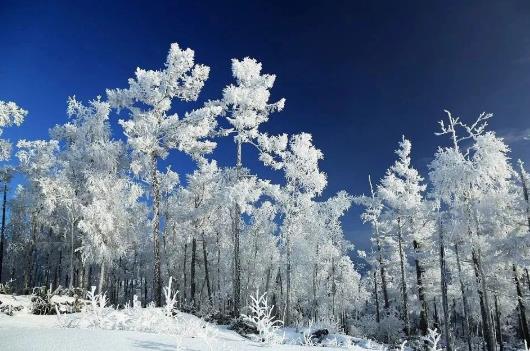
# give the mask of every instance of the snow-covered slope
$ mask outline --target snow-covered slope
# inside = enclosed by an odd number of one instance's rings
[[[188,327],[181,329],[182,333],[178,334],[158,333],[124,330],[92,328],[70,328],[64,327],[65,319],[74,320],[83,318],[82,314],[64,315],[62,323],[56,316],[42,316],[32,315],[27,308],[30,300],[26,297],[8,298],[3,294],[3,303],[19,303],[25,307],[22,311],[16,312],[12,317],[0,313],[0,350],[34,350],[38,351],[95,350],[101,351],[106,350],[150,350],[173,351],[203,351],[278,350],[295,351],[310,350],[312,347],[295,345],[273,345],[265,346],[260,343],[249,340],[222,326],[218,326],[206,323],[194,316],[183,313],[179,313],[177,322]],[[351,350],[381,350],[380,346],[361,339],[350,339],[358,346],[352,345],[347,348]],[[288,342],[293,342],[296,335],[295,331],[286,329],[285,334]],[[324,350],[336,351],[346,349],[342,347],[328,347]]]

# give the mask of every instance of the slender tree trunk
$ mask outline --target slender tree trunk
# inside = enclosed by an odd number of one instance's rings
[[[442,302],[443,313],[444,323],[444,334],[446,345],[447,351],[452,351],[451,339],[449,332],[449,312],[447,292],[447,272],[445,254],[445,247],[443,231],[442,224],[440,220],[439,229],[439,249],[441,280]]]
[[[196,306],[196,296],[195,298],[196,292],[195,274],[196,264],[196,239],[194,238],[193,237],[192,242],[191,260],[190,269],[190,298],[192,303],[195,308]]]
[[[489,312],[489,304],[488,297],[481,260],[481,253],[474,248],[472,250],[472,258],[475,275],[477,282],[477,286],[479,298],[481,312],[483,331],[485,341],[486,345],[487,351],[495,351],[495,342],[493,334],[491,316]]]
[[[105,279],[105,264],[103,260],[100,267],[100,275],[99,279],[98,290],[99,294],[102,294],[103,292],[104,283]]]
[[[0,284],[2,281],[2,276],[3,260],[4,256],[5,236],[5,227],[6,211],[7,189],[7,182],[5,179],[4,181],[3,195],[2,212],[2,219],[0,233]]]
[[[375,233],[376,244],[378,255],[378,259],[380,270],[381,279],[383,296],[384,302],[384,308],[387,314],[389,311],[389,298],[387,284],[385,268],[383,257],[382,249],[380,241],[379,228],[377,220],[375,220],[372,222]],[[375,199],[375,195],[372,184],[370,175],[369,178],[369,182],[371,193],[372,199]]]
[[[313,311],[313,316],[314,320],[317,320],[317,308],[318,304],[317,299],[317,284],[318,264],[318,246],[317,244],[316,250],[316,254],[317,258],[314,263],[313,266],[312,283],[313,307],[312,305]]]
[[[73,288],[74,284],[74,232],[75,230],[74,225],[74,221],[72,220],[70,224],[70,257],[69,278],[69,289]]]
[[[374,284],[374,291],[376,307],[376,322],[379,323],[380,323],[380,308],[378,292],[377,272],[377,270],[374,270],[373,274]]]
[[[220,246],[219,231],[216,232],[217,260],[217,293],[218,297],[219,309],[221,306],[221,282],[220,265],[221,257]]]
[[[384,304],[384,308],[387,313],[388,313],[390,305],[389,304],[389,300],[388,287],[386,277],[386,272],[382,254],[382,250],[378,234],[378,230],[376,228],[376,241],[378,253],[378,258],[380,270],[382,289]]]
[[[425,295],[425,290],[423,284],[423,276],[424,270],[420,263],[420,261],[418,257],[420,252],[420,246],[417,240],[413,240],[413,245],[416,255],[415,260],[416,272],[416,276],[418,288],[418,296],[420,304],[420,320],[419,325],[422,335],[427,335],[428,329],[429,328],[428,321],[428,310],[427,303]]]
[[[498,306],[498,300],[497,295],[494,295],[495,314],[496,334],[497,338],[496,338],[498,343],[500,347],[500,351],[504,351],[504,346],[502,337],[502,333],[500,321],[500,314]]]
[[[402,228],[400,218],[398,218],[398,241],[400,261],[401,279],[401,288],[403,308],[403,316],[405,327],[405,332],[408,337],[411,333],[410,328],[410,323],[408,305],[408,295],[405,270],[405,261],[403,247]]]
[[[153,215],[152,232],[154,248],[154,299],[157,307],[162,307],[162,286],[161,271],[160,248],[159,235],[160,237],[160,192],[159,181],[157,171],[157,160],[156,155],[152,154],[151,157],[151,184],[153,200]]]
[[[466,339],[468,347],[468,351],[472,351],[471,334],[469,319],[469,306],[466,294],[466,291],[464,282],[462,269],[460,259],[458,244],[455,244],[455,250],[457,266],[459,277],[460,288],[462,296],[464,316],[464,332]]]
[[[292,271],[291,262],[291,249],[290,234],[288,233],[289,229],[287,229],[287,236],[286,241],[287,251],[287,255],[286,278],[286,296],[285,298],[286,302],[286,306],[284,320],[284,325],[290,325],[290,313],[291,305],[290,307],[291,285],[291,269]]]
[[[332,301],[332,315],[335,319],[335,305],[336,291],[335,272],[335,261],[333,256],[332,259]]]
[[[524,340],[526,341],[527,345],[530,345],[530,335],[528,327],[527,319],[526,314],[526,310],[525,306],[523,302],[523,295],[522,290],[519,279],[516,265],[515,264],[511,267],[513,268],[514,279],[516,287],[520,317],[521,324],[521,328]]]
[[[239,204],[236,203],[232,220],[233,226],[233,244],[234,265],[233,272],[234,276],[233,281],[233,315],[237,318],[240,314],[240,304],[241,282],[241,273],[240,250],[240,220],[241,210]],[[237,176],[237,182],[240,179],[242,167],[242,142],[238,137],[237,142],[237,158],[236,162]]]
[[[211,288],[209,275],[208,262],[206,245],[206,241],[203,234],[203,243],[202,248],[203,254],[204,266],[205,280],[207,289],[208,299],[211,305],[213,306],[213,302]]]
[[[524,176],[524,171],[522,163],[520,165],[520,176],[523,190],[523,194],[527,207],[526,205],[527,222],[529,230],[530,230],[530,204],[528,188],[525,177]]]
[[[184,252],[183,273],[184,277],[183,278],[184,282],[183,283],[183,297],[186,302],[187,296],[187,253],[187,247],[188,247],[187,243],[185,243],[184,248]]]

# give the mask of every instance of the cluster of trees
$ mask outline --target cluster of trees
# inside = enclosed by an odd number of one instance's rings
[[[449,137],[447,145],[439,147],[428,167],[428,182],[411,164],[411,142],[403,137],[396,152],[398,158],[375,187],[370,183],[370,195],[356,197],[354,201],[365,208],[361,218],[373,228],[371,255],[367,258],[371,264],[370,274],[366,277],[365,287],[373,293],[364,315],[365,325],[371,325],[374,336],[389,341],[405,336],[409,338],[419,335],[428,335],[430,329],[436,328],[443,333],[444,345],[447,350],[466,349],[503,350],[508,345],[530,344],[526,306],[530,298],[529,255],[530,207],[528,193],[530,179],[521,162],[513,166],[509,157],[509,148],[501,138],[486,128],[491,114],[481,114],[473,124],[467,124],[447,112],[447,121],[441,121],[438,136]]]
[[[486,126],[491,115],[482,113],[473,124],[466,124],[447,112],[447,122],[440,122],[439,136],[449,137],[447,145],[438,148],[425,179],[411,164],[411,142],[403,137],[396,152],[398,158],[376,185],[369,178],[370,195],[353,197],[342,191],[327,200],[320,197],[328,182],[318,166],[324,154],[313,145],[311,134],[269,135],[259,128],[284,107],[285,100],[269,101],[276,76],[261,73],[261,64],[250,58],[232,61],[233,83],[225,86],[219,99],[198,104],[197,100],[210,72],[206,66],[195,63],[193,51],[172,45],[162,70],[138,69],[126,88],[107,90],[106,97],[83,103],[72,97],[67,102],[68,121],[51,129],[49,140],[17,141],[16,162],[11,162],[11,143],[0,138],[0,151],[3,198],[0,244],[0,279],[22,292],[37,286],[99,287],[99,291],[107,291],[113,303],[122,304],[138,295],[144,303],[162,304],[162,288],[171,276],[178,292],[178,307],[200,313],[218,311],[239,316],[255,291],[266,292],[275,312],[287,325],[311,320],[327,320],[346,326],[352,320],[367,333],[386,342],[428,334],[434,327],[442,332],[447,350],[483,347],[488,351],[524,341],[530,344],[526,306],[530,295],[529,255],[530,207],[528,189],[530,179],[521,162],[514,167],[509,157],[509,146]],[[373,228],[373,250],[365,257],[371,267],[362,279],[349,257],[353,247],[344,237],[340,220],[353,202],[365,208],[361,218]],[[244,166],[243,151],[254,147],[261,163],[284,176],[277,185]],[[0,129],[21,124],[28,113],[15,104],[0,102]],[[234,140],[234,165],[222,168],[211,156],[220,138]],[[186,175],[160,166],[169,154],[186,154],[196,166]],[[7,187],[16,171],[24,176],[8,202]],[[110,118],[118,118],[124,137],[115,137]],[[188,102],[200,106],[184,113]]]
[[[86,103],[70,98],[67,105],[68,121],[51,129],[49,140],[21,140],[17,143],[15,168],[5,167],[2,178],[4,186],[4,212],[8,209],[9,216],[2,219],[2,242],[6,256],[0,258],[0,280],[9,281],[15,290],[29,292],[33,286],[99,287],[99,291],[107,291],[113,304],[123,304],[137,294],[144,303],[154,301],[159,307],[162,303],[162,287],[171,277],[178,291],[179,308],[202,313],[218,311],[239,316],[255,291],[266,292],[275,309],[274,313],[290,325],[307,319],[329,320],[342,324],[363,309],[368,295],[348,254],[353,246],[344,238],[340,221],[354,199],[343,191],[328,199],[320,199],[328,180],[318,165],[324,154],[313,145],[311,134],[269,135],[259,130],[272,114],[283,109],[285,100],[269,101],[276,76],[261,73],[261,63],[249,58],[232,61],[233,83],[226,86],[218,100],[207,101],[200,105],[197,100],[209,74],[209,67],[195,63],[194,51],[172,44],[164,66],[158,70],[137,69],[127,88],[107,90],[105,98],[99,97]],[[283,175],[280,185],[264,179],[245,167],[242,152],[254,147],[262,164]],[[234,140],[235,160],[233,166],[221,167],[211,156],[220,137]],[[27,113],[11,102],[0,106],[0,127],[21,123]],[[162,169],[161,164],[170,154],[185,154],[194,161],[195,167],[189,174],[177,173],[178,166]],[[25,177],[17,186],[13,198],[6,202],[6,190],[11,174],[16,171]],[[7,161],[10,155],[8,141],[1,141],[0,155]],[[110,122],[116,117],[124,137],[118,138]],[[184,112],[188,103],[198,107]]]

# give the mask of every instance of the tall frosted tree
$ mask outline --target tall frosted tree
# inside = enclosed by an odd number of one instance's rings
[[[138,68],[134,78],[129,79],[129,88],[123,89],[107,90],[108,99],[112,107],[129,110],[129,120],[119,120],[129,144],[133,151],[132,171],[149,184],[152,201],[151,217],[154,260],[154,295],[157,306],[162,304],[162,287],[160,246],[161,206],[160,178],[161,174],[158,170],[158,161],[167,157],[170,151],[174,149],[185,152],[195,158],[212,151],[216,144],[208,139],[216,125],[215,116],[221,112],[221,107],[210,105],[193,111],[180,116],[176,113],[171,113],[172,105],[179,100],[185,102],[195,101],[209,75],[209,67],[194,62],[194,52],[190,49],[183,50],[175,42],[170,48],[164,68],[160,70],[146,70]]]
[[[242,146],[245,142],[254,144],[259,136],[258,127],[269,120],[269,115],[273,112],[283,110],[285,98],[270,104],[270,90],[273,86],[276,79],[275,75],[261,73],[262,65],[254,59],[246,57],[242,60],[232,59],[232,72],[236,82],[224,88],[223,93],[223,98],[220,104],[224,109],[228,121],[233,131],[237,150],[236,157],[236,182],[240,180],[242,173]],[[241,260],[240,256],[241,210],[238,205],[234,203],[232,228],[233,232],[234,251],[233,255],[234,261],[233,293],[234,315],[239,315],[241,299]]]
[[[12,167],[4,165],[0,171],[0,180],[3,185],[2,215],[0,233],[0,282],[2,282],[2,271],[4,260],[5,232],[6,220],[7,188],[13,173]],[[0,101],[0,136],[1,136],[5,127],[9,127],[14,125],[19,126],[22,124],[27,114],[27,111],[21,108],[13,102],[8,102]],[[0,161],[7,161],[10,159],[12,146],[8,140],[0,138]]]

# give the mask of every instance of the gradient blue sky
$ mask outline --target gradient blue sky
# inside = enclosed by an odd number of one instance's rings
[[[343,188],[355,195],[368,191],[367,174],[378,180],[394,159],[393,151],[403,133],[412,140],[414,164],[425,174],[427,165],[438,145],[445,145],[447,140],[433,135],[445,107],[469,121],[484,110],[496,114],[490,125],[511,144],[514,156],[530,162],[529,142],[524,139],[530,132],[530,1],[169,1],[41,2],[0,0],[0,99],[15,101],[31,112],[22,128],[5,131],[9,138],[46,139],[48,128],[65,121],[65,101],[70,94],[85,100],[104,94],[105,88],[124,87],[137,66],[156,69],[162,65],[171,41],[195,49],[197,61],[211,67],[211,76],[200,98],[211,99],[220,97],[222,87],[231,81],[230,59],[251,56],[263,62],[264,71],[278,76],[272,96],[287,98],[286,109],[262,128],[271,133],[309,131],[326,156],[321,165],[329,179],[326,197]],[[352,209],[344,220],[346,235],[360,248],[367,248],[369,229],[359,222],[359,209]],[[233,163],[234,147],[223,141],[215,155],[224,165]],[[186,172],[191,166],[191,162],[175,154],[169,160],[175,170]],[[258,166],[252,150],[244,150],[246,163],[258,173],[271,174]]]

